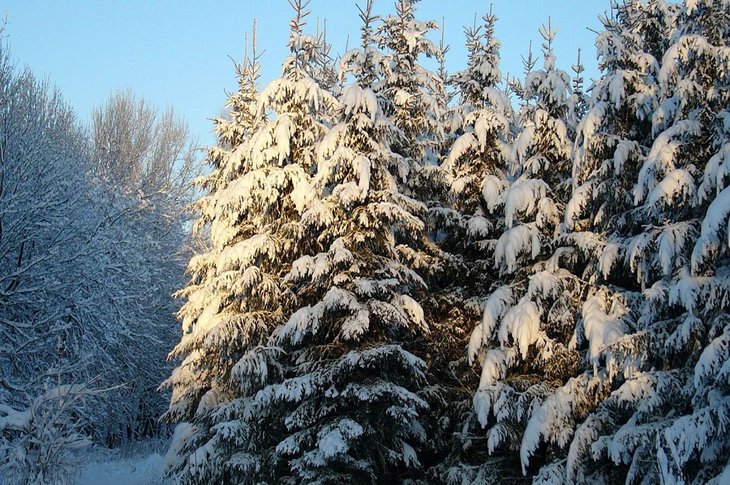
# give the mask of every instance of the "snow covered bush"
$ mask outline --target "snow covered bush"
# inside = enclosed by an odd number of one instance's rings
[[[48,386],[42,394],[34,398],[27,408],[20,410],[0,403],[0,473],[4,478],[4,483],[13,484],[70,484],[76,468],[80,461],[80,451],[92,443],[83,430],[89,426],[87,402],[100,394],[79,385]]]
[[[172,288],[178,286],[182,268],[177,251],[184,241],[182,221],[171,215],[167,208],[133,194],[121,193],[93,173],[89,139],[58,92],[35,78],[29,70],[19,71],[10,62],[7,44],[0,43],[0,315],[0,406],[15,413],[46,401],[50,380],[57,386],[85,384],[110,390],[81,412],[79,399],[64,399],[66,425],[75,430],[78,416],[84,414],[83,432],[95,441],[111,443],[159,431],[158,419],[164,400],[155,390],[168,370],[163,359],[174,334]],[[57,446],[59,437],[41,434],[32,438],[39,449]],[[7,446],[21,446],[14,437]],[[33,466],[41,459],[28,458]],[[37,405],[49,409],[50,404]]]

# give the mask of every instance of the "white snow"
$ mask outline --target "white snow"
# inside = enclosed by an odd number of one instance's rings
[[[679,202],[680,204],[685,203],[693,204],[696,191],[695,183],[690,173],[683,169],[677,169],[667,174],[662,181],[653,188],[649,194],[647,203],[651,206],[656,206],[662,200],[669,208]]]
[[[325,458],[331,458],[336,456],[336,455],[345,453],[349,448],[342,435],[340,429],[336,428],[327,431],[326,433],[319,433],[322,435],[319,439],[318,444],[319,451],[323,454]]]
[[[135,455],[124,458],[118,450],[103,450],[90,457],[90,461],[79,470],[75,485],[172,485],[173,482],[164,478],[163,473],[164,458],[156,452],[148,455]]]
[[[274,258],[276,254],[276,241],[267,234],[257,234],[250,238],[239,242],[223,250],[216,261],[216,266],[219,272],[231,269],[236,269],[250,265],[258,258],[265,256],[269,258]]]
[[[539,233],[534,227],[526,224],[522,224],[511,228],[503,233],[500,237],[495,248],[494,263],[495,268],[500,268],[508,273],[514,272],[517,268],[517,260],[521,255],[526,254],[533,258],[540,254],[541,247]]]
[[[499,177],[492,175],[488,175],[484,177],[482,184],[482,196],[487,205],[488,211],[493,212],[499,204],[502,198],[503,193],[507,187],[507,184],[505,180]]]
[[[494,134],[507,131],[509,125],[509,121],[502,113],[492,109],[483,109],[475,112],[466,118],[468,122],[473,116],[474,120],[474,133],[478,141],[481,150],[487,149],[487,142],[491,134]]]
[[[531,123],[525,125],[515,141],[513,147],[513,157],[515,160],[524,161],[528,157],[529,149],[532,145],[535,134],[535,124],[530,122]]]
[[[621,245],[614,243],[607,243],[599,258],[599,269],[603,277],[607,278],[615,264],[621,257]]]
[[[348,85],[344,90],[339,100],[344,110],[346,115],[359,112],[367,115],[372,123],[374,123],[378,110],[378,104],[375,94],[369,89],[365,90],[356,85]]]
[[[590,360],[593,364],[594,368],[594,375],[597,374],[598,362],[606,346],[610,345],[624,335],[625,331],[623,324],[608,308],[609,303],[602,291],[586,299],[583,305],[582,310],[582,314],[585,336],[589,343],[589,350]]]
[[[423,331],[428,332],[428,325],[425,320],[424,315],[424,311],[419,303],[417,302],[411,297],[407,295],[400,295],[398,298],[398,302],[403,311],[410,317],[411,321]]]
[[[443,166],[445,170],[453,170],[457,160],[464,156],[464,154],[470,150],[474,150],[476,145],[476,140],[474,136],[471,132],[467,132],[456,139],[453,143],[449,154],[445,161]]]
[[[365,308],[361,308],[345,319],[341,325],[341,334],[345,340],[356,340],[368,330],[370,325],[370,312]]]
[[[724,332],[705,347],[694,369],[694,384],[696,388],[701,388],[703,380],[709,377],[714,377],[721,369],[723,365],[730,361],[730,325],[725,327]]]
[[[706,277],[692,277],[684,267],[680,272],[676,280],[669,290],[669,304],[679,304],[693,315],[698,302],[698,298],[704,285],[708,284],[710,278]]]
[[[592,185],[588,184],[585,184],[574,188],[573,194],[566,207],[565,212],[564,220],[567,228],[572,230],[575,226],[575,224],[583,215],[583,211],[587,205],[592,194]]]
[[[11,430],[22,430],[27,427],[31,419],[31,409],[26,409],[22,411],[18,411],[7,405],[0,403],[0,431]]]
[[[700,201],[709,200],[718,194],[725,188],[725,181],[730,179],[730,143],[725,143],[715,155],[711,157],[706,166],[704,171],[703,180],[699,187],[698,192]]]
[[[558,442],[561,447],[568,443],[573,431],[571,427],[567,426],[569,420],[565,418],[570,415],[574,404],[575,396],[572,388],[580,383],[575,378],[571,378],[566,384],[546,399],[544,403],[532,413],[524,433],[520,449],[520,455],[523,474],[526,474],[530,459],[537,449],[543,438]]]
[[[503,345],[507,344],[508,336],[512,336],[515,346],[519,349],[520,355],[525,359],[530,345],[536,343],[539,337],[540,325],[540,312],[538,306],[532,301],[526,298],[523,298],[505,314],[499,332],[499,338]]]
[[[508,356],[506,352],[499,348],[497,348],[488,350],[485,357],[480,378],[479,389],[485,389],[494,385],[496,382],[504,377],[506,373]]]
[[[662,271],[665,276],[669,276],[675,267],[681,264],[680,256],[684,250],[689,235],[693,230],[692,224],[685,222],[679,222],[681,223],[671,224],[664,228],[658,237],[656,242],[658,249],[658,257]]]
[[[489,221],[487,218],[480,216],[474,216],[469,219],[467,225],[467,231],[470,237],[481,238],[487,237],[490,231],[491,226]]]
[[[556,271],[551,270],[547,271],[540,271],[528,277],[529,281],[527,295],[530,298],[540,298],[544,299],[551,298],[558,298],[563,289],[562,280],[565,276],[565,270],[559,269]]]
[[[622,172],[625,164],[631,154],[640,151],[640,148],[637,142],[626,140],[621,140],[616,147],[614,154],[613,162],[614,173],[618,176]]]
[[[647,263],[647,256],[650,255],[648,249],[652,241],[652,235],[647,232],[643,232],[625,241],[625,248],[624,259],[629,265],[631,270],[636,274],[637,280],[643,283],[649,270]]]
[[[660,178],[676,170],[677,155],[681,145],[679,139],[687,135],[698,136],[700,132],[700,122],[689,120],[681,120],[657,136],[647,157],[640,170],[638,180],[634,190],[634,202],[637,206],[643,201],[647,193],[653,190],[658,183]],[[667,184],[671,186],[671,179]]]
[[[472,333],[468,347],[467,353],[470,364],[474,362],[482,347],[485,344],[491,339],[498,322],[501,317],[507,310],[511,304],[513,299],[511,289],[507,286],[503,286],[496,289],[489,297],[484,305],[482,321],[475,328]]]
[[[504,196],[505,200],[505,206],[504,210],[506,227],[511,228],[514,224],[515,217],[520,215],[531,216],[535,211],[540,200],[545,197],[549,189],[547,185],[544,181],[537,179],[519,180],[511,186],[506,192]]]
[[[691,261],[693,271],[697,271],[709,255],[718,252],[723,245],[723,239],[725,244],[730,245],[730,220],[726,221],[730,213],[730,187],[726,187],[717,196],[710,205],[701,226],[701,234],[693,249]],[[725,238],[722,239],[723,226],[725,229]]]
[[[606,115],[607,106],[602,102],[598,101],[586,114],[580,122],[578,126],[578,140],[582,141],[583,144],[588,145],[593,139],[595,135]],[[573,168],[577,170],[580,168],[580,163],[576,163]],[[573,178],[577,181],[576,173],[574,170],[573,174]],[[576,160],[576,162],[580,162],[580,160]]]

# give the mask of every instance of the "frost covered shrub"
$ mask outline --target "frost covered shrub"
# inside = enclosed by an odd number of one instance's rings
[[[0,474],[9,485],[32,484],[45,485],[70,484],[80,461],[80,451],[92,443],[86,433],[89,424],[87,404],[89,400],[97,397],[98,393],[79,385],[63,385],[48,388],[24,409],[18,410],[0,403]]]

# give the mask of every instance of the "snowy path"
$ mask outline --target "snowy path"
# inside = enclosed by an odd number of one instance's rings
[[[163,457],[155,453],[147,456],[138,456],[120,459],[104,460],[100,457],[81,468],[75,485],[168,485],[168,481],[162,479],[161,469],[163,461]]]

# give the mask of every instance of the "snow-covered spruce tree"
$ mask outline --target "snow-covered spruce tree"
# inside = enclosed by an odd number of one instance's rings
[[[500,87],[502,77],[499,67],[499,42],[494,35],[494,28],[497,18],[490,12],[483,17],[484,24],[466,29],[468,60],[467,68],[452,77],[451,82],[457,87],[460,98],[457,117],[460,123],[455,129],[458,135],[442,165],[449,183],[451,207],[461,215],[455,238],[470,243],[476,252],[481,253],[487,248],[476,243],[491,234],[486,216],[496,209],[494,205],[487,205],[482,192],[491,190],[491,185],[504,186],[506,182],[507,161],[510,156],[510,131],[513,114],[511,105],[506,93]],[[499,181],[494,181],[491,177],[498,177]]]
[[[721,192],[714,184],[709,192],[703,192],[704,175],[721,168],[722,151],[728,140],[727,130],[719,122],[728,103],[715,93],[727,92],[726,44],[720,27],[728,18],[710,5],[686,4],[675,25],[676,6],[656,1],[647,3],[629,2],[615,8],[615,18],[605,20],[607,30],[597,40],[605,74],[594,86],[594,104],[581,125],[574,166],[574,192],[564,220],[571,231],[563,240],[561,263],[581,278],[586,287],[575,335],[575,346],[585,355],[586,371],[569,381],[532,413],[522,445],[522,458],[534,461],[544,442],[556,453],[551,465],[542,469],[538,480],[562,482],[663,480],[707,482],[726,467],[727,376],[719,372],[719,380],[705,374],[710,369],[721,369],[727,354],[724,338],[726,295],[716,283],[723,274],[723,245],[717,239],[717,226],[706,223],[719,217],[711,210]],[[708,247],[701,242],[703,227],[710,240],[712,263],[700,270],[694,259]],[[686,37],[698,33],[703,40],[698,46]],[[699,297],[708,304],[702,310],[696,302]]]
[[[590,96],[585,92],[583,75],[585,68],[581,60],[581,49],[578,50],[576,63],[571,66],[574,73],[572,80],[572,93],[568,101],[568,112],[567,121],[571,134],[577,133],[579,125],[587,112],[590,101]]]
[[[517,433],[521,435],[520,454],[524,473],[536,473],[540,464],[545,464],[538,475],[538,481],[566,482],[566,453],[577,422],[584,420],[594,404],[606,397],[612,388],[606,372],[594,370],[601,346],[617,337],[620,326],[619,319],[626,314],[631,303],[624,298],[612,298],[609,289],[596,286],[584,269],[592,256],[586,254],[601,237],[591,233],[572,233],[554,240],[554,250],[547,267],[551,272],[536,273],[531,279],[527,292],[551,296],[542,302],[536,300],[538,312],[530,318],[538,317],[536,330],[546,329],[547,336],[554,339],[560,335],[558,347],[547,345],[545,373],[547,387],[543,396],[531,396],[524,400],[531,408],[520,411],[525,418]],[[656,64],[651,55],[641,50],[644,45],[660,53],[662,35],[658,35],[672,18],[671,10],[658,3],[628,2],[617,10],[617,18],[605,20],[611,27],[598,44],[617,67],[613,81],[600,80],[593,89],[598,99],[605,100],[619,112],[627,130],[615,136],[609,123],[605,129],[606,151],[597,155],[583,173],[579,167],[586,164],[585,147],[580,138],[574,156],[572,198],[567,205],[567,214],[573,213],[580,202],[575,195],[585,177],[594,177],[606,197],[597,197],[592,221],[603,225],[610,216],[605,213],[606,206],[621,200],[621,192],[610,183],[599,185],[608,167],[613,167],[614,149],[622,137],[631,139],[641,137],[634,130],[645,131],[647,117],[651,112],[656,89],[652,89],[653,79],[649,72]],[[510,310],[502,316],[501,330],[513,331],[535,307],[527,306],[521,315]],[[603,111],[592,111],[579,126],[581,137],[590,128]],[[497,353],[498,359],[488,367],[500,374],[504,372],[502,356]],[[612,95],[625,86],[628,94],[620,104]],[[614,152],[623,161],[627,161],[627,144]],[[574,216],[566,215],[565,228],[575,231]],[[633,155],[635,161],[642,153],[637,144]],[[643,120],[643,124],[634,125],[633,120]],[[549,306],[551,311],[544,316],[544,309]],[[572,480],[584,480],[572,474]],[[581,364],[588,361],[588,370]],[[568,107],[576,105],[569,100]],[[567,126],[571,127],[569,115]]]
[[[424,335],[428,333],[422,310],[414,298],[426,288],[422,279],[404,263],[426,246],[424,217],[425,206],[400,192],[403,158],[389,148],[400,132],[382,112],[384,101],[370,88],[380,80],[381,57],[372,44],[372,2],[361,13],[364,25],[362,48],[345,54],[342,64],[354,81],[344,86],[338,100],[334,124],[318,147],[318,168],[312,184],[316,196],[300,219],[306,235],[320,250],[295,260],[284,280],[299,308],[277,332],[278,342],[287,352],[291,363],[284,381],[259,393],[258,400],[272,407],[286,405],[290,411],[284,420],[288,434],[276,448],[288,464],[288,471],[271,479],[281,482],[304,483],[366,483],[412,479],[423,475],[418,450],[426,439],[422,421],[428,405],[416,394],[425,384]],[[413,355],[416,348],[422,356]]]
[[[597,44],[604,74],[593,87],[594,99],[588,114],[579,125],[573,168],[573,194],[566,208],[565,223],[568,233],[560,238],[554,257],[560,273],[569,277],[580,290],[579,311],[574,312],[575,328],[570,345],[583,355],[581,369],[532,413],[521,448],[523,467],[538,460],[534,455],[548,451],[551,464],[540,471],[539,479],[547,481],[584,480],[588,469],[584,460],[601,425],[611,420],[605,416],[597,420],[589,414],[593,406],[607,397],[612,388],[616,369],[602,369],[599,364],[603,348],[621,336],[631,308],[636,308],[638,295],[626,290],[625,273],[615,272],[614,283],[622,287],[601,284],[616,260],[615,245],[605,243],[616,229],[631,220],[633,181],[650,140],[651,114],[656,104],[656,77],[658,64],[654,56],[666,49],[666,31],[673,18],[672,9],[662,2],[628,2],[614,9],[614,17],[603,19],[607,30],[599,36]],[[584,420],[586,424],[571,443],[576,424]]]
[[[590,108],[577,129],[575,159],[573,169],[573,192],[565,213],[566,230],[579,233],[584,231],[609,234],[609,226],[617,224],[616,215],[625,213],[633,207],[633,184],[641,163],[651,144],[651,118],[657,107],[659,62],[668,45],[667,29],[671,26],[674,17],[673,8],[664,2],[652,2],[647,5],[640,2],[628,2],[623,5],[614,4],[612,16],[603,18],[604,31],[598,35],[596,42],[602,75],[592,88],[593,97]]]
[[[378,28],[376,37],[379,47],[385,51],[385,71],[383,80],[376,88],[377,94],[385,100],[383,107],[385,116],[389,117],[400,131],[399,137],[393,143],[393,150],[404,158],[401,177],[406,183],[409,193],[424,201],[437,197],[441,189],[441,175],[438,169],[440,142],[443,138],[441,122],[443,118],[441,96],[444,91],[439,75],[427,69],[418,61],[421,56],[437,59],[441,53],[438,48],[426,35],[438,27],[434,21],[420,21],[415,17],[417,0],[396,0],[396,14],[384,18]]]
[[[380,63],[383,67],[382,75],[372,87],[380,101],[384,116],[391,120],[396,129],[396,136],[391,145],[393,151],[401,157],[397,180],[400,191],[424,204],[430,210],[427,215],[430,238],[435,241],[439,238],[433,218],[434,210],[442,207],[446,188],[443,173],[439,165],[439,156],[445,136],[443,132],[444,104],[447,95],[439,75],[425,68],[420,62],[421,57],[438,58],[442,52],[426,36],[438,26],[434,21],[420,21],[415,17],[417,0],[398,0],[395,5],[397,14],[383,18],[374,38],[383,51]],[[424,278],[432,291],[430,283],[442,277],[448,266],[444,264],[448,256],[432,245],[425,253],[404,254],[406,263]]]
[[[423,22],[417,19],[415,9],[417,2],[412,0],[396,1],[396,15],[386,17],[378,28],[376,38],[379,46],[383,49],[383,77],[373,88],[382,102],[383,113],[398,128],[398,135],[391,145],[394,151],[402,157],[402,168],[398,182],[401,191],[424,204],[429,210],[425,218],[430,241],[437,242],[443,237],[439,221],[445,201],[446,189],[445,178],[439,165],[449,134],[444,128],[446,102],[449,96],[443,83],[442,76],[427,69],[420,62],[422,57],[440,59],[445,46],[437,47],[426,36],[438,26],[433,22]],[[439,422],[444,413],[442,407],[449,404],[446,395],[453,395],[446,387],[454,384],[452,373],[442,371],[463,352],[460,348],[459,338],[454,338],[457,329],[450,319],[450,311],[460,303],[444,299],[442,293],[456,279],[460,268],[456,259],[434,244],[424,246],[424,251],[403,251],[403,262],[416,271],[426,282],[429,291],[418,297],[431,328],[426,341],[429,385],[424,387],[419,394],[431,404],[426,432],[432,437],[421,454],[424,463],[437,463],[444,448],[444,433]]]
[[[730,23],[726,2],[687,2],[681,7],[657,1],[624,6],[619,14],[634,17],[634,22],[622,26],[635,34],[649,52],[632,58],[648,75],[628,77],[627,90],[617,82],[622,71],[608,72],[602,91],[611,96],[587,118],[584,130],[585,163],[580,167],[583,178],[565,221],[580,227],[604,227],[604,233],[589,245],[585,275],[601,285],[591,290],[582,310],[582,324],[596,378],[611,382],[613,391],[574,431],[565,468],[569,481],[589,477],[632,482],[642,479],[699,483],[727,481],[729,405],[727,372],[728,346],[727,219],[728,213],[726,161],[730,136],[727,125],[730,72],[728,42]],[[642,113],[631,105],[636,82],[653,82]],[[613,114],[612,102],[625,107],[624,113],[640,118],[628,132],[620,127],[627,117]],[[602,151],[609,154],[601,169],[584,170]],[[602,195],[602,177],[612,187],[610,196]],[[561,419],[575,411],[564,409]]]
[[[569,113],[570,76],[556,67],[552,44],[556,31],[549,25],[542,28],[544,69],[531,70],[529,57],[526,62],[529,73],[523,83],[514,83],[522,100],[518,121],[520,129],[512,148],[512,169],[508,184],[496,176],[486,177],[483,193],[485,203],[503,219],[504,231],[494,243],[494,266],[501,272],[501,285],[492,290],[485,304],[481,323],[474,329],[468,349],[469,359],[480,361],[482,369],[479,387],[473,401],[479,422],[487,429],[487,447],[490,453],[500,448],[529,450],[535,435],[528,425],[537,404],[551,395],[570,377],[576,374],[580,356],[569,346],[574,330],[574,314],[578,309],[580,286],[577,279],[556,265],[562,253],[555,250],[556,238],[561,229],[561,215],[570,194],[571,156],[571,135],[567,121]],[[523,457],[523,472],[527,474],[528,461]]]
[[[502,77],[499,67],[499,42],[494,35],[496,17],[491,11],[482,18],[483,23],[466,29],[468,60],[466,69],[454,75],[450,81],[457,88],[460,102],[454,109],[455,132],[457,136],[442,164],[450,191],[443,208],[432,208],[441,233],[440,248],[452,255],[461,275],[443,288],[438,296],[448,327],[445,341],[452,348],[437,357],[436,370],[444,382],[452,382],[443,398],[447,404],[440,417],[440,424],[448,439],[438,443],[445,458],[432,470],[438,480],[453,483],[484,480],[495,474],[497,461],[491,460],[486,466],[487,451],[484,434],[471,405],[472,393],[477,384],[464,352],[470,333],[481,318],[482,310],[491,286],[498,279],[485,277],[492,271],[494,243],[504,228],[503,219],[493,214],[498,206],[488,203],[483,193],[507,186],[507,164],[510,157],[513,111],[507,95],[500,87]]]
[[[180,312],[184,335],[171,355],[184,359],[166,383],[174,391],[167,419],[180,422],[169,454],[168,472],[182,483],[221,482],[231,483],[254,482],[276,476],[277,456],[273,449],[284,433],[282,420],[273,416],[280,410],[267,408],[255,399],[258,392],[284,377],[283,353],[271,336],[274,329],[288,318],[293,297],[282,287],[282,277],[289,271],[291,263],[317,242],[309,238],[300,218],[311,197],[311,178],[316,164],[316,144],[325,131],[319,114],[332,108],[334,101],[310,75],[318,45],[315,38],[302,33],[306,4],[298,1],[292,4],[296,11],[289,40],[291,55],[284,63],[282,78],[272,81],[260,94],[256,92],[258,66],[255,55],[243,67],[239,92],[231,98],[232,120],[217,122],[220,143],[208,155],[214,171],[204,182],[210,193],[197,204],[201,214],[198,225],[210,226],[211,249],[190,261],[191,282],[180,294],[188,299]],[[273,119],[267,120],[263,113],[271,111]]]
[[[447,55],[450,49],[449,45],[445,44],[445,19],[442,19],[443,24],[440,26],[441,36],[438,48],[437,58],[438,66],[436,73],[438,77],[438,81],[436,84],[437,92],[435,93],[437,105],[437,113],[439,117],[439,128],[436,134],[436,158],[440,161],[446,157],[455,138],[454,131],[460,120],[457,119],[458,106],[454,106],[452,102],[456,95],[449,82],[450,76],[446,67],[446,61]]]

